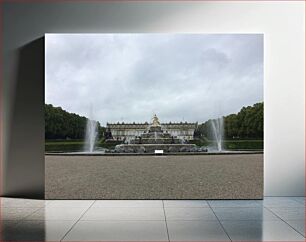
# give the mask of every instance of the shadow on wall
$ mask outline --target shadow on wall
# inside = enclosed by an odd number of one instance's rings
[[[4,178],[3,196],[19,197],[44,198],[44,114],[44,78],[44,36],[18,49],[18,64],[13,93],[16,94],[9,99],[12,103],[12,110],[10,110],[10,130],[8,130],[8,146],[5,164],[3,172]],[[37,171],[33,173],[33,168]]]
[[[44,241],[48,239],[47,235],[47,231],[45,217],[45,212],[44,208],[42,213],[41,211],[39,218],[41,220],[31,220],[25,221],[18,223],[17,227],[15,222],[14,224],[12,221],[4,220],[1,223],[1,227],[2,231],[0,235],[0,240],[3,241],[27,241],[25,240],[31,241],[29,240],[36,241]],[[17,209],[12,207],[11,211],[16,211]]]

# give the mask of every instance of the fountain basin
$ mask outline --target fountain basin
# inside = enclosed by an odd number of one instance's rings
[[[99,151],[101,152],[46,152],[45,155],[50,156],[149,156],[156,155],[153,153],[123,153],[105,152]],[[174,156],[195,155],[207,156],[214,155],[243,155],[260,154],[264,154],[263,150],[233,150],[231,151],[224,151],[218,152],[220,151],[194,152],[175,152],[167,153],[164,155],[170,156]]]
[[[116,146],[114,152],[117,153],[155,153],[155,150],[163,150],[164,153],[170,153],[187,152],[191,152],[208,151],[206,150],[199,150],[196,145],[192,144],[121,144]]]

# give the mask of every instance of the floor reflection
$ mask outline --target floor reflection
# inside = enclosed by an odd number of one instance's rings
[[[143,241],[147,240],[154,241],[229,241],[233,240],[256,241],[305,241],[305,235],[305,198],[284,197],[274,198],[266,197],[264,201],[254,200],[233,200],[229,201],[195,200],[140,200],[119,201],[101,200],[97,201],[91,200],[37,200],[1,198],[1,221],[0,228],[2,241],[61,241],[98,241],[121,241],[125,240],[136,241]]]

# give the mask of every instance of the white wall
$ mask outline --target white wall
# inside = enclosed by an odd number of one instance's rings
[[[305,60],[305,25],[304,2],[282,1],[259,2],[261,1],[233,2],[225,1],[159,2],[117,2],[113,3],[105,2],[93,2],[85,3],[79,2],[47,3],[21,3],[15,2],[3,4],[4,32],[3,52],[4,58],[4,89],[7,93],[4,97],[4,116],[0,116],[4,124],[4,144],[3,161],[4,173],[11,172],[5,177],[8,181],[3,193],[16,195],[25,190],[29,193],[42,193],[44,166],[37,166],[43,161],[41,149],[38,153],[32,145],[27,150],[22,146],[25,142],[13,143],[19,132],[13,137],[10,132],[17,127],[30,127],[22,130],[23,137],[30,137],[37,140],[39,144],[43,138],[42,127],[30,125],[31,119],[22,120],[23,115],[18,116],[18,110],[11,107],[22,102],[19,107],[26,114],[31,113],[32,117],[43,117],[43,103],[33,101],[28,106],[28,101],[37,92],[42,91],[32,84],[31,90],[32,94],[27,96],[23,93],[22,99],[16,99],[15,86],[18,81],[15,76],[18,68],[17,54],[21,47],[38,38],[43,37],[45,33],[98,32],[169,32],[238,33],[264,33],[265,39],[265,88],[264,92],[265,110],[265,195],[272,196],[280,195],[285,196],[295,196],[304,195],[305,165],[304,161],[305,147],[305,131],[304,108],[305,80],[304,76]],[[14,115],[20,117],[20,121],[15,122]],[[41,177],[30,181],[29,177]],[[38,109],[32,109],[34,104]],[[38,190],[32,188],[36,186]],[[27,156],[30,151],[31,155]]]

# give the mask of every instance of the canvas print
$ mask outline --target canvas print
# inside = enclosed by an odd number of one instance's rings
[[[144,34],[45,34],[45,128],[46,198],[55,199],[261,199],[263,195],[263,150],[264,146],[263,117],[264,112],[263,91],[263,34],[183,34]]]

